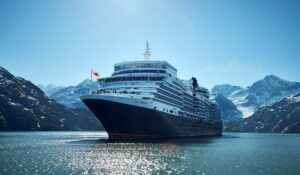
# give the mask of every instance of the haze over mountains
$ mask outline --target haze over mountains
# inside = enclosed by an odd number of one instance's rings
[[[53,84],[49,84],[45,86],[40,84],[36,86],[38,86],[47,96],[49,96],[54,93],[63,88],[65,88],[65,86],[57,86]]]
[[[226,122],[232,122],[241,121],[242,119],[242,112],[237,109],[237,108],[233,102],[222,95],[221,94],[217,94],[214,98],[215,102],[217,103],[220,110],[220,113],[223,121]]]
[[[83,81],[75,86],[70,86],[63,88],[60,89],[49,95],[50,98],[55,100],[59,103],[71,108],[85,108],[85,106],[82,102],[79,97],[83,95],[85,95],[89,94],[91,90],[94,90],[98,88],[98,84],[97,82],[87,79]]]

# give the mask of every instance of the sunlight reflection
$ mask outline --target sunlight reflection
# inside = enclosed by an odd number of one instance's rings
[[[99,144],[93,145],[89,147],[84,147],[75,151],[70,152],[71,159],[67,167],[72,170],[76,169],[81,171],[83,173],[94,173],[123,174],[121,173],[130,174],[145,174],[151,172],[166,171],[168,168],[168,164],[163,161],[172,157],[175,157],[172,159],[178,159],[179,154],[175,154],[178,147],[173,144],[163,144],[141,143],[109,143],[105,144]]]

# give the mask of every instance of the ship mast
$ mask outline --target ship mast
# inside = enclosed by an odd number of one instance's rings
[[[151,48],[149,48],[148,42],[146,39],[146,46],[145,51],[143,55],[144,55],[144,60],[149,60],[149,58],[151,55]]]

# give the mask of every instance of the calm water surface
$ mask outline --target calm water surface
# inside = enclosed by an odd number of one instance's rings
[[[208,174],[248,175],[259,174],[270,174],[274,175],[291,174],[300,175],[300,134],[250,134],[224,133],[224,136],[214,138],[182,139],[134,143],[127,142],[117,143],[106,141],[107,136],[105,132],[2,132],[0,135],[0,174]]]

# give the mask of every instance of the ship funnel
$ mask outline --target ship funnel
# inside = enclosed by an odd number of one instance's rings
[[[194,77],[192,77],[192,82],[193,88],[198,88],[199,86],[196,78]]]

